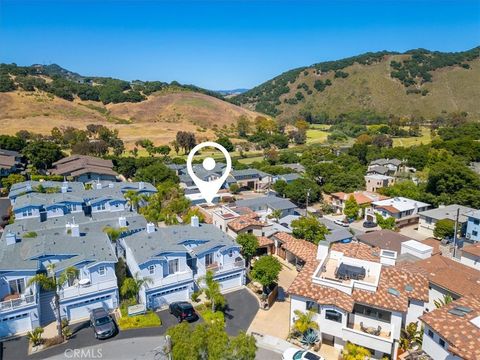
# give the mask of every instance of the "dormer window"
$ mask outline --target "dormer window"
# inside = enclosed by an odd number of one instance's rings
[[[169,260],[168,264],[169,266],[169,274],[173,274],[178,272],[179,270],[179,260],[177,259],[172,259],[174,260]]]

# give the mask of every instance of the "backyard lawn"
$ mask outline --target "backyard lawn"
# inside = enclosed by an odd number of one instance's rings
[[[402,147],[407,147],[424,144],[428,144],[432,141],[430,131],[431,130],[427,127],[423,127],[421,128],[422,132],[422,136],[418,137],[405,137],[393,138],[393,146],[395,147],[404,146]]]

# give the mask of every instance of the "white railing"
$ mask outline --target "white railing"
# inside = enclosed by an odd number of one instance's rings
[[[201,262],[197,261],[197,268],[199,269],[198,274],[201,275],[205,274],[208,270],[212,271],[216,274],[217,273],[228,271],[236,269],[241,269],[245,268],[245,260],[243,259],[241,260],[230,263],[222,264],[215,263],[207,267],[206,268],[203,262]]]
[[[1,302],[0,303],[0,312],[13,310],[19,308],[30,305],[36,303],[36,299],[35,295],[25,295],[17,299],[13,299]]]
[[[150,279],[154,282],[146,282],[145,285],[146,288],[149,289],[160,287],[166,285],[173,284],[189,280],[193,280],[193,272],[190,270],[187,271],[179,272],[165,276],[167,277],[152,278]]]
[[[393,336],[393,324],[390,330],[390,337],[382,336],[378,336],[367,333],[362,331],[347,327],[342,327],[343,337],[344,339],[361,346],[367,347],[373,349],[389,354],[391,354],[392,350]]]
[[[109,289],[113,289],[117,287],[117,283],[116,279],[112,279],[107,281],[90,284],[82,285],[78,284],[64,289],[59,292],[60,299],[64,299],[81,296]]]

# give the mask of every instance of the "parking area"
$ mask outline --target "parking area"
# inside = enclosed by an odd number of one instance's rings
[[[121,331],[115,336],[109,339],[103,340],[96,340],[90,327],[88,322],[79,323],[71,326],[73,333],[72,338],[66,343],[30,356],[27,355],[28,342],[25,336],[5,341],[0,343],[0,360],[12,360],[27,359],[38,360],[62,354],[68,349],[78,349],[96,346],[100,343],[104,344],[119,340],[138,338],[163,335],[170,327],[175,326],[178,322],[176,318],[170,314],[168,310],[163,310],[157,313],[163,324],[159,327],[146,328]],[[241,330],[246,331],[250,325],[258,310],[258,303],[254,296],[246,289],[242,289],[237,291],[226,294],[228,306],[225,316],[227,333],[233,336],[238,334]],[[203,322],[200,318],[194,325]],[[135,350],[133,348],[132,357],[134,359]]]

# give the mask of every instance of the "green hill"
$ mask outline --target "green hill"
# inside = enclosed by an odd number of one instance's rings
[[[466,51],[455,53],[434,52],[423,49],[410,50],[402,54],[386,51],[361,55],[336,61],[324,62],[288,71],[244,93],[229,99],[235,104],[287,120],[294,119],[300,116],[315,122],[323,122],[329,118],[350,113],[374,113],[385,115],[409,116],[414,115],[429,118],[448,112],[464,111],[474,118],[480,118],[480,47]]]

